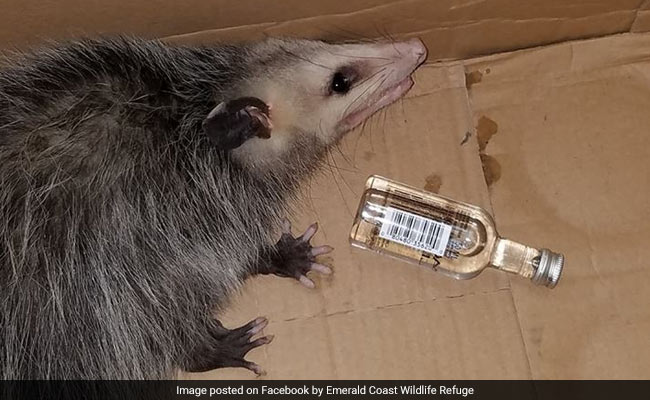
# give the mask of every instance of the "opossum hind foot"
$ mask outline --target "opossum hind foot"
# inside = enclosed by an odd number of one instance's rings
[[[226,328],[216,319],[210,330],[207,343],[197,348],[184,368],[188,372],[203,372],[219,368],[225,368],[229,367],[249,369],[258,375],[264,375],[265,371],[258,365],[245,359],[246,354],[253,349],[269,343],[273,340],[273,334],[253,339],[256,334],[262,331],[269,321],[265,318],[260,317],[240,327],[232,330]]]

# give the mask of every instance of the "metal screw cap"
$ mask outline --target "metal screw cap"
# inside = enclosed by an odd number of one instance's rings
[[[561,276],[564,264],[564,256],[561,254],[553,252],[547,249],[541,249],[541,254],[538,267],[531,279],[536,285],[543,285],[553,289],[556,286]]]

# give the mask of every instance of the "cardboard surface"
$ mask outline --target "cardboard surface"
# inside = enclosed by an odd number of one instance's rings
[[[635,19],[631,28],[631,32],[637,32],[637,33],[650,31],[650,0],[645,0],[638,10]]]
[[[534,0],[343,0],[314,1],[286,0],[271,3],[258,0],[186,0],[181,2],[165,0],[137,1],[117,0],[109,1],[53,0],[6,0],[0,3],[0,48],[34,46],[44,40],[58,39],[98,33],[123,33],[154,37],[172,36],[170,40],[186,42],[210,42],[216,40],[239,40],[272,35],[290,35],[334,39],[351,39],[383,36],[389,34],[395,37],[421,37],[429,47],[432,59],[457,59],[579,38],[585,38],[629,31],[635,19],[637,30],[644,26],[639,8],[645,0],[552,0],[541,2]]]
[[[579,38],[598,36],[629,31],[641,2],[640,0],[610,1],[557,0],[544,2],[503,0],[465,1],[446,0],[433,2],[426,0],[405,0],[401,1],[387,1],[383,4],[351,12],[341,12],[278,22],[273,20],[242,26],[222,28],[175,36],[168,40],[184,43],[209,43],[217,39],[237,40],[262,37],[266,35],[299,35],[305,37],[341,39],[354,39],[360,37],[380,37],[387,33],[397,38],[419,37],[427,44],[432,59],[455,59]]]
[[[361,378],[556,379],[650,378],[650,300],[647,288],[650,283],[647,242],[650,237],[650,137],[648,133],[650,100],[650,36],[629,34],[423,67],[416,75],[417,85],[407,98],[374,118],[364,132],[353,132],[342,144],[342,153],[355,162],[348,163],[335,151],[331,163],[340,167],[312,184],[312,210],[298,220],[302,227],[315,218],[323,227],[315,242],[333,244],[336,249],[328,263],[336,270],[332,277],[318,280],[316,291],[307,291],[295,283],[271,278],[256,279],[236,301],[226,321],[235,325],[263,313],[272,319],[266,333],[277,334],[273,344],[250,354],[269,371],[264,379]],[[550,291],[521,278],[490,270],[472,280],[458,281],[350,247],[345,241],[366,175],[378,173],[482,206],[493,212],[501,235],[533,246],[546,247],[566,253],[567,266],[558,287]],[[225,370],[182,376],[190,379],[251,378],[247,371]],[[471,139],[461,145],[467,131]]]
[[[483,78],[470,89],[474,118],[487,117],[499,126],[485,150],[501,165],[501,178],[490,187],[492,204],[499,229],[527,243],[544,245],[565,252],[568,261],[563,280],[552,293],[540,292],[520,280],[510,279],[533,377],[541,379],[558,378],[650,378],[650,293],[645,289],[650,282],[649,250],[646,244],[650,238],[650,138],[648,134],[650,98],[650,35],[629,34],[490,57],[466,63],[469,71],[479,71]]]

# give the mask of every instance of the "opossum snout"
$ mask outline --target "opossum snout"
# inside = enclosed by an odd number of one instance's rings
[[[336,128],[340,134],[350,130],[358,125],[378,111],[404,96],[413,85],[411,74],[427,59],[427,49],[420,39],[412,39],[407,41],[360,46],[358,50],[358,57],[365,66],[365,77],[361,77],[361,82],[355,90],[351,91],[349,98],[349,102],[345,107],[342,117]]]
[[[415,63],[420,64],[426,60],[428,53],[427,49],[423,42],[419,39],[415,38],[407,41],[399,42],[394,44],[396,51],[400,52],[409,56],[415,59]]]

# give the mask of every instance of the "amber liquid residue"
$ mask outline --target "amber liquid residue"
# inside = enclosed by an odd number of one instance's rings
[[[353,245],[371,250],[434,269],[458,278],[469,278],[479,273],[489,262],[489,249],[496,238],[496,233],[490,216],[478,208],[428,193],[378,177],[373,177],[368,181],[351,234],[351,241]],[[418,239],[426,236],[421,230],[409,231],[409,226],[401,221],[390,220],[386,217],[401,211],[416,215],[424,219],[419,225],[434,224],[443,224],[451,228],[444,251],[437,254],[417,247]],[[381,234],[383,224],[398,225],[403,232],[410,233],[416,245],[404,243]]]
[[[556,284],[563,265],[563,256],[546,250],[541,250],[499,237],[492,217],[484,210],[478,207],[424,191],[377,176],[368,179],[350,235],[350,241],[353,246],[373,251],[435,270],[459,279],[467,279],[476,276],[484,269],[490,266],[531,279],[536,283],[552,287]]]

